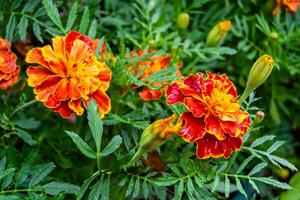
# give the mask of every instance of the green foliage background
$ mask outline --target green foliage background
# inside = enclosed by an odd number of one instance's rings
[[[256,0],[235,1],[203,0],[196,1],[180,0],[147,0],[124,1],[119,0],[87,1],[15,0],[1,1],[0,8],[0,35],[13,43],[27,38],[32,46],[42,46],[50,43],[53,36],[64,35],[70,30],[76,30],[93,38],[101,38],[101,44],[106,43],[110,52],[118,58],[116,62],[109,61],[108,65],[114,73],[109,93],[112,100],[112,111],[102,121],[94,117],[96,111],[93,105],[89,105],[89,115],[76,118],[75,122],[64,120],[39,103],[33,104],[34,95],[31,88],[27,87],[21,92],[16,89],[10,92],[1,91],[0,112],[0,147],[0,199],[96,199],[198,199],[253,198],[272,199],[280,196],[284,199],[300,198],[296,188],[281,194],[284,189],[290,189],[287,183],[300,165],[299,155],[300,101],[300,54],[300,11],[293,15],[283,10],[274,18],[271,13],[276,4],[275,0],[260,1]],[[254,118],[256,110],[263,110],[266,115],[264,122],[255,126],[246,138],[244,147],[227,160],[221,159],[198,160],[195,156],[193,144],[187,144],[178,137],[174,137],[158,150],[165,165],[165,171],[161,173],[153,171],[139,163],[135,167],[124,169],[124,165],[128,162],[135,152],[143,129],[152,122],[178,111],[180,107],[168,107],[164,100],[151,102],[143,102],[131,85],[149,86],[149,83],[127,72],[125,67],[142,59],[150,57],[154,54],[144,54],[142,58],[125,56],[132,49],[157,49],[156,55],[172,54],[173,58],[169,68],[151,76],[152,84],[167,76],[168,81],[175,80],[176,66],[179,60],[183,61],[182,71],[184,75],[207,70],[219,73],[226,73],[236,85],[240,95],[245,87],[248,74],[253,63],[261,54],[269,54],[276,60],[276,66],[269,78],[244,105]],[[207,34],[216,23],[227,18],[232,21],[232,29],[220,47],[207,47],[205,43]],[[187,12],[190,16],[190,23],[187,29],[182,30],[176,24],[177,16],[182,12]],[[24,57],[20,55],[18,61],[21,66],[21,78],[16,88],[26,81]],[[290,183],[295,188],[299,185],[299,172]],[[119,92],[123,87],[130,91],[121,98]]]

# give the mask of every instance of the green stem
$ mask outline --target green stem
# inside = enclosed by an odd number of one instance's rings
[[[218,172],[219,175],[230,177],[234,177],[247,179],[251,179],[250,176],[235,174],[230,174]]]
[[[139,148],[137,152],[136,152],[132,158],[128,163],[126,167],[131,167],[135,161],[139,159],[145,152],[145,151],[140,148]]]
[[[27,192],[36,192],[41,191],[44,189],[32,188],[33,189],[30,188],[28,189],[18,189],[12,190],[0,191],[0,195],[10,193]]]
[[[31,105],[37,102],[38,101],[34,99],[18,107],[12,112],[11,117],[17,112],[22,109]]]
[[[100,152],[98,152],[96,153],[97,163],[98,171],[101,172],[101,156]]]
[[[249,89],[249,87],[247,85],[242,95],[239,99],[240,100],[238,100],[240,104],[242,104],[250,94],[252,91],[252,89]]]

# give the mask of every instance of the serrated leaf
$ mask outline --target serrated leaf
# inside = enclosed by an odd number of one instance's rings
[[[3,178],[2,183],[2,189],[5,189],[6,188],[12,183],[13,179],[13,178],[15,174],[13,171],[11,174],[10,172],[10,174]]]
[[[105,147],[101,153],[102,156],[106,156],[110,154],[119,148],[122,142],[122,138],[118,135],[116,136],[114,136],[108,145]]]
[[[229,198],[230,190],[230,181],[228,177],[226,175],[225,177],[225,188],[224,186],[225,196],[227,198]]]
[[[57,25],[62,31],[63,29],[63,28],[60,17],[57,7],[55,5],[52,0],[42,0],[42,2],[49,17],[55,25]]]
[[[13,15],[11,15],[5,29],[5,37],[8,41],[12,41],[13,38],[16,25],[16,17]]]
[[[97,21],[98,20],[94,19],[91,24],[89,29],[88,34],[89,38],[94,39],[95,39],[95,38],[97,31]]]
[[[68,31],[72,28],[77,16],[77,12],[78,6],[77,1],[75,1],[72,6],[71,10],[69,14],[68,21],[67,19],[66,31]]]
[[[86,6],[83,13],[80,24],[79,31],[80,33],[85,34],[86,34],[88,28],[89,22],[89,18],[90,16],[88,7]]]
[[[34,22],[32,28],[33,28],[33,32],[37,39],[42,43],[44,43],[44,39],[43,41],[41,30],[39,24],[36,22]]]
[[[129,185],[128,183],[128,187],[126,191],[125,197],[127,197],[131,195],[134,187],[134,178],[133,176],[130,180]]]
[[[25,119],[21,119],[16,121],[16,125],[20,127],[20,128],[27,129],[36,129],[40,124],[41,123],[33,118],[27,118]]]
[[[275,151],[286,142],[283,141],[277,141],[269,147],[267,151],[267,153],[271,154],[271,153]]]
[[[71,138],[81,152],[86,156],[93,159],[96,159],[96,154],[90,146],[82,139],[75,133],[70,131],[65,131]]]
[[[9,168],[1,172],[0,176],[0,180],[7,176],[15,171],[15,168]]]
[[[237,177],[235,177],[236,183],[236,185],[240,193],[242,193],[245,197],[247,200],[247,195],[244,189],[243,188],[243,187],[240,181]]]
[[[46,193],[52,195],[56,195],[60,193],[60,192],[64,192],[70,194],[75,194],[79,189],[80,188],[76,185],[71,184],[67,183],[53,182],[51,182],[39,187],[40,188],[44,189]]]
[[[272,155],[271,154],[268,158],[273,161],[275,161],[275,162],[280,164],[280,165],[288,168],[292,170],[293,171],[298,171],[298,169],[294,166],[296,165],[294,165],[288,161],[282,158]]]
[[[96,182],[92,188],[91,192],[89,193],[88,198],[90,200],[96,200],[100,199],[101,192],[103,185],[103,178],[102,176],[100,180]]]
[[[145,199],[148,199],[149,193],[149,189],[150,185],[149,188],[145,179],[143,182],[143,187],[142,185],[143,189],[143,195]]]
[[[19,137],[21,137],[23,141],[30,145],[32,145],[36,144],[36,141],[32,139],[31,135],[26,131],[22,129],[16,128],[17,133]]]
[[[251,176],[259,172],[268,165],[268,164],[264,162],[262,163],[261,163],[257,165],[249,172],[248,176]]]
[[[184,184],[183,180],[180,180],[180,181],[178,185],[175,185],[175,195],[174,199],[177,200],[177,199],[180,200],[182,196],[184,189]]]
[[[98,107],[94,99],[91,99],[88,105],[88,121],[90,129],[91,129],[94,140],[94,141],[96,145],[97,152],[100,152],[102,136],[103,132],[103,124],[98,112]]]
[[[254,181],[250,179],[249,178],[249,182],[252,186],[254,190],[255,189],[257,193],[260,193],[258,188]]]
[[[253,155],[250,156],[246,159],[244,161],[238,168],[236,174],[238,174],[252,161],[255,156]]]
[[[218,174],[216,174],[213,184],[212,191],[213,193],[215,191],[219,184],[220,178]]]
[[[0,162],[0,173],[5,169],[6,163],[6,156],[3,156]]]
[[[31,0],[27,2],[22,10],[23,13],[28,12],[32,12],[39,2],[40,1],[33,0]]]
[[[84,182],[80,188],[77,193],[76,198],[78,200],[82,199],[82,198],[84,195],[89,186],[93,180],[97,177],[98,173],[97,173],[93,175],[84,181]]]
[[[258,146],[266,142],[267,141],[273,140],[275,137],[274,135],[269,135],[265,136],[258,138],[252,143],[250,147],[253,148]]]
[[[259,181],[269,185],[271,185],[278,188],[285,189],[290,189],[292,188],[289,184],[281,182],[271,178],[272,177],[252,177],[253,180]]]
[[[162,178],[158,178],[153,180],[153,183],[158,186],[169,186],[173,185],[178,182],[178,178],[174,177],[166,177],[168,178],[163,177]]]
[[[24,16],[24,14],[21,18],[21,19],[18,25],[18,31],[20,38],[20,40],[25,40],[27,35],[28,21],[27,17]]]
[[[193,196],[195,189],[192,179],[189,177],[188,176],[187,185],[186,184],[189,195]]]
[[[139,178],[137,178],[135,184],[134,185],[134,189],[132,195],[132,197],[133,199],[138,196],[140,189],[140,182]]]
[[[41,165],[41,169],[40,167],[32,176],[32,178],[30,182],[29,183],[29,187],[32,187],[36,185],[42,181],[55,167],[56,166],[52,163],[48,163],[48,164]]]
[[[105,179],[104,180],[101,192],[101,200],[109,200],[110,186],[110,176],[109,176]]]

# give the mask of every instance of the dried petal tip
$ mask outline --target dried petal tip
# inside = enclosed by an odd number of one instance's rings
[[[275,62],[271,56],[267,55],[262,55],[264,56],[259,57],[252,67],[250,72],[248,78],[247,84],[243,94],[239,101],[242,102],[248,97],[250,93],[256,89],[258,87],[263,84],[270,74],[271,73],[274,66]]]
[[[221,21],[213,27],[211,31],[208,33],[206,42],[207,46],[217,46],[221,44],[225,38],[227,34],[230,30],[231,26],[231,22],[228,20],[224,20],[226,21]]]

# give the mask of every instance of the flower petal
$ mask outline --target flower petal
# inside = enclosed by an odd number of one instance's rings
[[[159,100],[163,94],[163,90],[162,89],[160,90],[161,89],[155,90],[151,90],[150,88],[146,87],[147,88],[143,88],[143,90],[139,92],[139,96],[145,101]]]
[[[47,79],[48,76],[53,75],[54,75],[53,72],[52,72],[47,69],[43,67],[35,67],[31,66],[29,67],[28,67],[26,72],[28,77],[27,81],[29,86],[34,87],[40,84]]]
[[[110,99],[108,95],[106,93],[101,91],[102,90],[97,90],[96,92],[92,93],[89,97],[94,99],[96,102],[97,103],[99,112],[101,117],[105,117],[103,116],[108,113],[111,109]]]
[[[179,120],[180,123],[182,123],[182,129],[180,130],[179,135],[181,135],[185,141],[190,142],[192,142],[201,138],[206,134],[205,125],[203,118],[200,118],[194,117],[192,113],[188,112],[184,112],[181,116]]]

